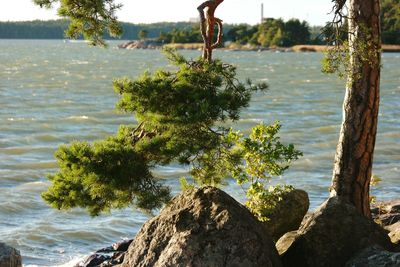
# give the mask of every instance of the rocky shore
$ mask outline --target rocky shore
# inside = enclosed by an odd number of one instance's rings
[[[372,208],[373,220],[365,218],[350,204],[337,197],[330,198],[312,213],[308,213],[309,201],[307,193],[301,190],[294,190],[285,194],[267,222],[260,222],[249,212],[247,208],[219,189],[212,187],[186,190],[176,197],[163,209],[159,215],[151,219],[144,224],[135,238],[118,242],[110,246],[96,251],[74,267],[109,267],[174,266],[225,267],[235,266],[264,267],[375,267],[379,266],[392,267],[400,267],[400,199],[380,203]],[[19,251],[0,242],[0,267],[22,267],[22,261]]]
[[[221,190],[209,187],[186,191],[174,198],[172,202],[163,209],[159,215],[145,223],[134,239],[121,241],[98,251],[76,266],[95,267],[117,266],[121,267],[136,266],[280,266],[288,267],[293,266],[319,267],[324,266],[368,267],[385,266],[400,266],[400,199],[386,202],[372,208],[374,221],[365,218],[351,205],[337,198],[328,199],[313,213],[307,213],[309,203],[307,194],[301,190],[296,190],[285,196],[270,221],[266,223],[258,222],[247,209]]]
[[[292,47],[273,47],[269,48],[250,45],[240,45],[233,43],[225,46],[226,47],[219,48],[219,50],[237,51],[256,51],[261,52],[261,51],[284,52],[324,52],[330,49],[331,47],[324,45],[296,45]],[[149,39],[145,40],[130,41],[126,43],[117,46],[121,49],[162,49],[163,47],[167,47],[176,49],[193,50],[201,50],[204,44],[200,43],[178,43],[164,44],[156,40]],[[400,52],[400,45],[382,45],[382,52]]]

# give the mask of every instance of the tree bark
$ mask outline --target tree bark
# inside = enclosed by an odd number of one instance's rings
[[[200,26],[201,32],[203,39],[204,44],[203,51],[203,58],[210,62],[212,59],[212,50],[219,46],[222,41],[222,35],[223,31],[222,20],[214,16],[216,8],[225,0],[210,0],[206,1],[199,6],[198,9],[200,16]],[[217,39],[215,43],[213,43],[214,35],[214,28],[216,24],[218,27],[218,34]],[[204,9],[206,9],[206,14],[204,14]]]
[[[353,203],[360,212],[367,217],[371,217],[369,194],[374,149],[377,130],[379,105],[380,69],[380,50],[381,46],[380,17],[380,5],[379,0],[349,0],[348,4],[349,10],[349,66],[345,97],[343,105],[343,119],[335,159],[332,182],[330,192],[331,196],[341,196]]]

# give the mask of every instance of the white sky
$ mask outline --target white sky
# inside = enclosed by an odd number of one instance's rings
[[[332,17],[328,15],[332,6],[332,0],[230,0],[226,0],[217,9],[216,16],[228,23],[244,23],[255,24],[259,22],[261,17],[261,3],[264,3],[264,17],[282,18],[285,20],[292,18],[296,18],[307,21],[312,25],[323,25]],[[142,23],[146,23],[166,21],[187,21],[191,18],[198,16],[196,7],[204,1],[202,0],[116,0],[116,2],[122,3],[124,6],[118,14],[119,19],[125,22]],[[42,20],[57,19],[56,10],[45,10],[33,5],[32,0],[1,0],[0,17],[0,21],[15,21],[41,19]]]

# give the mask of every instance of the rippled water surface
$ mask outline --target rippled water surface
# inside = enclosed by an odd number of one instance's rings
[[[133,209],[115,211],[110,215],[91,219],[84,211],[76,209],[69,212],[59,212],[48,207],[39,196],[48,186],[46,175],[57,170],[53,154],[59,145],[76,139],[91,141],[115,132],[119,124],[133,122],[133,118],[115,112],[114,107],[117,98],[112,89],[112,78],[123,76],[135,77],[145,70],[154,70],[168,64],[159,51],[145,50],[117,50],[114,42],[108,50],[88,47],[84,44],[55,41],[28,41],[0,40],[0,241],[8,243],[22,250],[24,265],[50,266],[65,265],[82,256],[125,237],[132,237],[149,216]],[[283,141],[295,143],[305,154],[283,178],[275,179],[276,182],[287,182],[309,191],[312,208],[320,204],[328,195],[334,154],[341,118],[341,105],[344,93],[344,83],[335,77],[321,74],[320,69],[321,53],[224,52],[220,51],[215,56],[238,66],[240,78],[250,77],[255,81],[267,81],[271,87],[268,92],[255,95],[251,104],[236,127],[244,130],[261,121],[269,123],[279,119],[283,124],[282,135]],[[383,55],[381,103],[379,127],[373,172],[384,180],[373,192],[380,200],[399,196],[400,158],[400,53]],[[180,190],[176,179],[186,172],[177,165],[156,170],[175,191]],[[239,200],[244,200],[241,191],[231,181],[225,189]],[[199,51],[185,51],[185,55],[196,58]]]

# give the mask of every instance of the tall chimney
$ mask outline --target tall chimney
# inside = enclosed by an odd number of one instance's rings
[[[264,19],[264,5],[265,4],[261,3],[261,23],[263,23]]]

